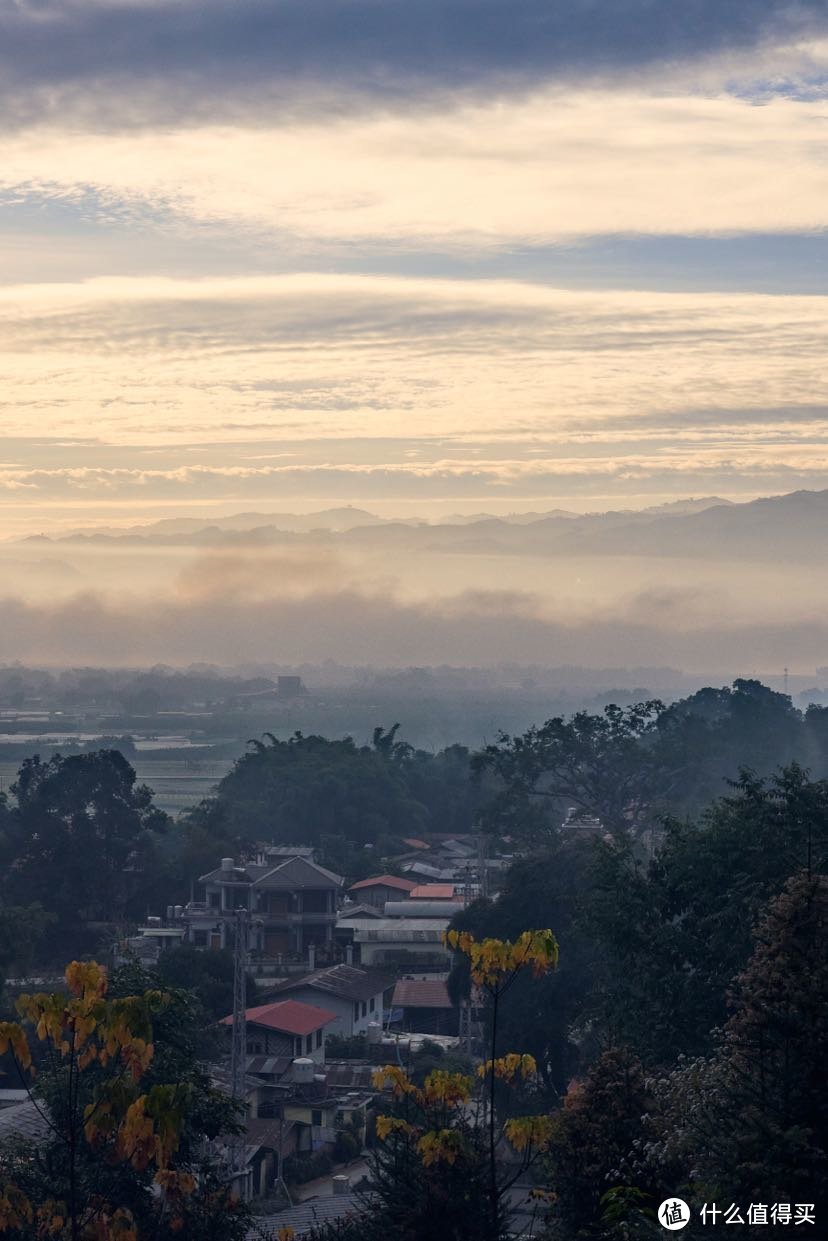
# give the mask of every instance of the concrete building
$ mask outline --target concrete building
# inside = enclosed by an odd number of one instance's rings
[[[367,1033],[369,1023],[382,1021],[385,994],[391,990],[395,981],[393,976],[373,973],[347,964],[341,964],[315,971],[302,978],[292,979],[280,985],[275,992],[276,998],[288,997],[310,1005],[318,1004],[337,1017],[327,1028],[325,1033],[348,1037]]]
[[[233,941],[234,912],[240,907],[250,911],[250,947],[252,959],[277,960],[284,958],[307,958],[309,949],[330,949],[337,917],[336,906],[343,879],[307,858],[294,856],[277,860],[260,853],[255,862],[237,863],[231,858],[223,858],[219,867],[199,879],[201,900],[193,900],[185,908],[182,915],[187,941],[198,947],[230,947]]]
[[[429,918],[384,918],[378,919],[352,919],[347,924],[352,930],[354,960],[364,967],[383,967],[392,966],[407,970],[439,970],[445,973],[450,968],[451,956],[443,942],[443,937],[449,922],[449,917]]]

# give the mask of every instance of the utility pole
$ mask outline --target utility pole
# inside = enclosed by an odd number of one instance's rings
[[[246,972],[248,951],[249,911],[239,907],[235,912],[234,956],[234,991],[231,1060],[231,1093],[235,1102],[246,1109],[246,1054],[247,1050],[246,1027]],[[232,1173],[242,1174],[244,1170],[245,1133],[234,1136],[231,1148]],[[240,1192],[245,1188],[240,1184]]]

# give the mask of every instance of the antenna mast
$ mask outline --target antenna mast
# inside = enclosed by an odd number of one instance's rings
[[[249,910],[239,907],[235,912],[234,958],[234,994],[231,1057],[231,1081],[232,1097],[237,1104],[244,1106],[246,1102],[245,1080],[246,1074],[246,971],[248,950]],[[233,1171],[241,1173],[243,1169],[245,1145],[245,1136],[243,1132],[233,1139],[231,1159]]]

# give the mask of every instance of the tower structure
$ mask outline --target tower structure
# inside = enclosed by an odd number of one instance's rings
[[[248,951],[249,911],[239,907],[235,912],[234,931],[234,990],[231,1059],[231,1090],[234,1101],[243,1107],[246,1101],[245,1083],[247,1042],[246,1035],[246,975]],[[231,1155],[233,1172],[243,1171],[245,1138],[243,1133],[234,1138]]]

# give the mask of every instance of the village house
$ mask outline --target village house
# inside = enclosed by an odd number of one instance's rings
[[[307,1058],[324,1065],[326,1029],[338,1019],[335,1013],[292,999],[284,999],[246,1009],[247,1056]],[[232,1027],[234,1019],[231,1015],[222,1019],[220,1025]]]
[[[254,862],[236,863],[233,858],[223,858],[218,868],[200,877],[198,898],[191,901],[182,912],[187,941],[200,948],[232,946],[235,913],[240,907],[250,912],[249,946],[252,960],[308,959],[312,950],[331,949],[337,916],[337,898],[344,880],[306,857],[293,856],[280,858],[262,850]]]
[[[354,901],[365,904],[372,905],[380,909],[389,901],[404,899],[417,885],[415,881],[386,874],[362,880],[352,885],[348,890],[348,894]]]
[[[280,984],[275,992],[276,998],[287,997],[312,1005],[317,1003],[336,1016],[336,1020],[326,1027],[326,1033],[347,1037],[367,1033],[369,1024],[382,1022],[384,996],[394,985],[394,976],[371,973],[347,964],[338,964]]]

